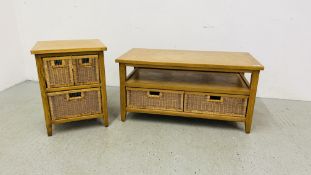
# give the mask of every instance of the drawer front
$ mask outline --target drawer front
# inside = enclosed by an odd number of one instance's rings
[[[72,61],[70,56],[66,56],[62,57],[55,57],[43,58],[43,62],[45,75],[47,86],[48,88],[59,87],[65,87],[74,85],[73,75],[72,68]]]
[[[158,110],[179,111],[183,111],[183,92],[181,91],[171,91],[163,90],[147,89],[131,88],[127,88],[127,106],[128,108],[137,109],[143,109]]]
[[[72,56],[73,60],[74,68],[74,76],[75,84],[77,85],[92,84],[99,83],[99,75],[98,60],[98,56],[96,55],[84,55],[82,56]]]
[[[84,115],[98,114],[102,112],[101,107],[101,96],[100,91],[97,87],[92,89],[85,89],[81,90],[65,91],[52,93],[48,93],[48,96],[51,114],[52,119],[55,120],[59,119],[66,118],[78,117]]]
[[[245,116],[247,106],[248,98],[247,96],[227,95],[222,94],[200,93],[195,93],[187,92],[186,91],[185,96],[184,112],[199,113],[220,114],[224,114],[230,116]]]

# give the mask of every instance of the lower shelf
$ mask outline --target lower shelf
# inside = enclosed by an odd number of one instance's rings
[[[90,119],[100,118],[104,115],[102,114],[95,114],[93,115],[82,116],[76,117],[68,118],[53,120],[52,121],[53,124],[58,124],[70,122],[75,121],[85,120]]]
[[[197,71],[170,70],[160,69],[156,69],[136,68],[130,75],[126,82],[126,87],[139,88],[146,88],[155,89],[159,88],[169,90],[177,90],[199,92],[204,92],[223,93],[232,94],[249,95],[250,90],[247,83],[245,78],[238,73],[209,72]]]
[[[129,112],[143,113],[156,114],[174,116],[188,117],[195,118],[199,118],[208,119],[219,120],[230,121],[243,122],[245,121],[245,117],[237,116],[230,116],[218,114],[213,114],[195,113],[182,112],[174,111],[170,111],[156,110],[142,109],[138,109],[126,108],[126,111]]]

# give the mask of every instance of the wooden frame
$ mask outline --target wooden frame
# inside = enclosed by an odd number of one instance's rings
[[[126,65],[124,64],[119,64],[119,69],[120,85],[120,108],[121,120],[124,121],[126,120],[126,103],[127,105],[126,98],[126,90],[125,86],[126,76]]]
[[[126,121],[126,112],[132,112],[156,114],[171,115],[175,115],[185,117],[189,117],[210,119],[230,121],[243,122],[245,123],[245,132],[250,134],[258,82],[260,69],[261,70],[265,69],[259,62],[248,53],[230,52],[212,52],[190,51],[167,50],[151,49],[133,49],[116,59],[116,62],[119,63],[120,89],[120,104],[121,120]],[[128,88],[142,88],[178,90],[191,91],[191,88],[181,86],[177,83],[171,83],[171,85],[165,85],[161,79],[155,77],[148,80],[134,81],[135,70],[140,68],[147,69],[171,70],[180,71],[178,70],[197,71],[216,72],[233,73],[237,73],[241,82],[246,89],[247,90],[238,90],[235,88],[228,88],[224,90],[209,88],[199,85],[190,93],[200,92],[200,93],[204,92],[214,94],[225,94],[228,96],[237,96],[249,99],[248,100],[245,116],[228,116],[220,114],[204,114],[185,112],[167,111],[159,110],[139,109],[127,108],[126,89]],[[127,77],[126,70],[127,65],[135,68],[133,72]],[[251,73],[251,79],[249,83],[243,73]],[[189,55],[189,59],[184,56]],[[235,61],[230,59],[238,59]],[[164,77],[163,80],[167,80]]]
[[[103,118],[103,122],[106,127],[109,125],[107,104],[106,83],[105,77],[104,56],[103,51],[107,50],[107,47],[98,40],[66,40],[62,41],[39,41],[30,52],[35,55],[38,75],[41,94],[47,131],[48,136],[52,136],[52,124],[58,124],[75,121],[82,120],[97,118]],[[57,87],[48,87],[46,80],[47,78],[43,61],[48,61],[60,59],[69,59],[69,67],[71,63],[70,61],[73,59],[79,59],[86,56],[92,58],[96,58],[97,62],[91,63],[97,65],[96,73],[100,82],[92,82],[81,85],[77,85],[73,84],[69,86]],[[98,114],[86,115],[79,115],[69,118],[65,118],[54,120],[52,120],[51,115],[51,111],[48,97],[48,93],[60,93],[64,91],[75,92],[83,92],[88,90],[86,89],[93,89],[95,88],[99,89],[100,96],[99,103],[102,113]],[[70,72],[74,71],[72,67],[70,67]]]

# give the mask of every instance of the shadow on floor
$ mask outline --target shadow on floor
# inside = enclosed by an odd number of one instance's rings
[[[70,122],[62,124],[57,125],[53,125],[53,131],[57,133],[66,132],[70,131],[71,130],[80,130],[92,128],[97,127],[104,127],[103,123],[101,119],[91,119],[87,120],[84,120],[80,121]]]
[[[176,116],[161,115],[140,113],[127,113],[127,120],[131,120],[140,121],[146,123],[150,122],[151,123],[156,123],[180,125],[212,127],[216,128],[227,129],[232,129],[236,130],[244,131],[244,123],[240,122],[232,122],[216,120],[205,119],[195,118],[191,118]],[[272,115],[260,98],[257,98],[256,105],[254,113],[253,125],[253,129],[260,130],[264,129],[267,122]],[[58,132],[73,130],[86,129],[92,127],[102,127],[103,123],[101,119],[91,119],[93,120],[78,121],[64,124],[60,125],[55,125],[55,131]],[[115,122],[120,122],[120,114],[119,109],[118,100],[113,100],[109,102],[109,125],[111,125]]]
[[[231,122],[216,120],[205,119],[197,118],[190,118],[177,116],[161,115],[152,114],[136,113],[128,113],[127,116],[127,120],[131,120],[142,121],[146,123],[150,122],[155,123],[166,123],[170,124],[187,125],[201,126],[212,127],[227,128],[243,130],[245,129],[236,122]]]

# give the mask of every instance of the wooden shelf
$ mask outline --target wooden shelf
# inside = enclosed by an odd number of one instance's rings
[[[195,118],[211,119],[218,120],[230,121],[243,122],[245,121],[245,117],[237,116],[228,116],[224,114],[216,114],[198,113],[190,113],[186,112],[170,111],[157,110],[139,109],[135,109],[127,108],[128,113],[129,112],[142,113],[156,114],[172,116],[190,117]]]
[[[187,91],[206,92],[234,94],[249,95],[250,90],[248,86],[243,79],[239,73],[231,73],[213,72],[191,71],[158,69],[136,68],[131,74],[125,84],[128,87],[153,88],[158,89],[181,90]]]
[[[84,89],[96,88],[100,88],[100,84],[98,83],[93,83],[95,84],[83,85],[70,86],[66,87],[60,87],[46,88],[46,92],[48,93],[52,92],[65,91],[71,90]]]
[[[61,119],[53,120],[52,121],[53,124],[60,124],[69,122],[83,120],[92,119],[99,118],[103,116],[103,114],[95,114],[91,115],[83,115],[75,117]]]

